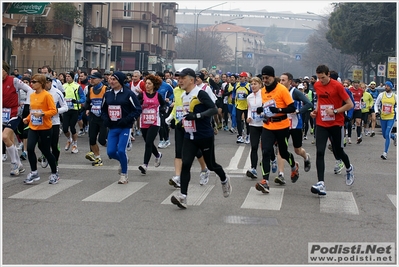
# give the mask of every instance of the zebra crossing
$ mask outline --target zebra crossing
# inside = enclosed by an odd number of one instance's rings
[[[121,185],[114,182],[102,189],[80,200],[84,202],[113,203],[118,203],[122,202],[146,187],[151,186],[151,182],[136,182],[132,181],[125,185]],[[37,200],[46,200],[82,184],[83,180],[69,179],[63,179],[56,185],[50,185],[45,181],[32,185],[27,185],[28,188],[10,196],[7,198],[14,199]],[[247,193],[245,198],[239,208],[246,209],[280,211],[284,200],[285,189],[276,187],[271,189],[269,194],[264,194],[258,191],[253,186],[246,189]],[[341,213],[353,215],[359,215],[359,211],[357,203],[352,192],[328,191],[327,196],[319,198],[320,213]],[[210,197],[212,190],[220,190],[221,195],[221,189],[218,181],[216,179],[215,184],[210,184],[203,186],[192,182],[189,186],[188,206],[200,206],[206,198]],[[165,199],[159,204],[166,205],[172,205],[170,201],[171,196],[178,193],[180,189],[174,189],[171,194],[169,190],[165,190]],[[396,200],[397,196],[394,194],[387,194],[386,197],[396,208]],[[11,178],[3,180],[3,184],[11,181],[18,178]],[[244,188],[236,188],[236,190],[244,190]],[[232,183],[234,189],[234,177]],[[231,197],[234,198],[234,191]],[[167,184],[164,188],[168,188]]]

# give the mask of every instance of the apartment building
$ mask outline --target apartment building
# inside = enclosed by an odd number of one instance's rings
[[[166,68],[168,63],[175,58],[174,38],[177,34],[177,27],[175,27],[175,16],[179,6],[175,3],[127,2],[89,2],[57,3],[41,3],[45,5],[42,13],[33,15],[29,9],[38,10],[37,3],[3,3],[3,37],[11,41],[13,49],[10,58],[6,57],[8,52],[3,50],[3,58],[11,63],[12,68],[18,68],[21,72],[31,68],[34,72],[43,65],[49,65],[58,72],[80,69],[89,71],[93,68],[112,69],[127,72],[137,69],[144,70],[162,70]],[[18,13],[18,8],[28,12],[25,14]]]

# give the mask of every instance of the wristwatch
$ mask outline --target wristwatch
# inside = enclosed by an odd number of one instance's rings
[[[339,112],[337,111],[339,110],[335,109],[333,110],[334,114],[337,114]]]

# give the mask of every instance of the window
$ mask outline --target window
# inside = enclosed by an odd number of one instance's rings
[[[124,27],[123,30],[123,45],[122,50],[127,52],[132,51],[132,33],[133,29],[131,28]]]
[[[128,17],[131,18],[132,16],[132,12],[130,12],[132,9],[132,3],[130,2],[126,2],[122,5],[124,5],[124,17]]]

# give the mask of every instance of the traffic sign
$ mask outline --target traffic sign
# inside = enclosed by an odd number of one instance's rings
[[[247,53],[246,56],[246,58],[251,59],[253,58],[253,53]]]
[[[378,65],[377,76],[380,76],[385,77],[386,67],[385,65],[381,64]]]
[[[301,61],[301,54],[296,54],[295,56],[295,60],[299,61],[300,59]]]

